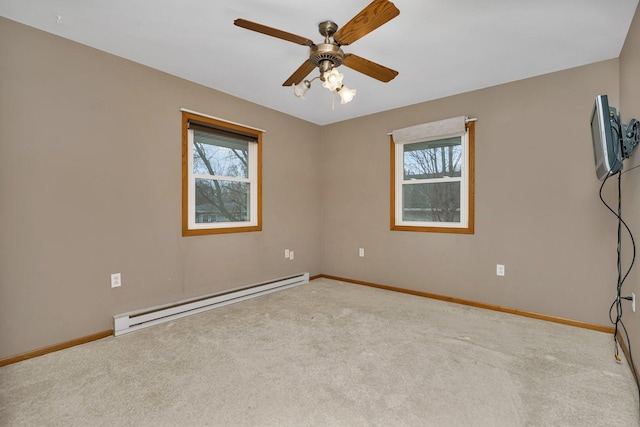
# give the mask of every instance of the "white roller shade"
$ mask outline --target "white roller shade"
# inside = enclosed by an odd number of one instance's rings
[[[465,134],[466,116],[460,116],[453,118],[421,124],[396,130],[392,132],[394,142],[400,144],[412,143],[445,138]]]

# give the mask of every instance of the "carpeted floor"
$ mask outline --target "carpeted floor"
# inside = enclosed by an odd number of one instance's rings
[[[377,289],[323,279],[115,338],[105,339],[0,368],[0,426],[492,426],[639,426],[637,391],[627,364],[614,362],[612,336],[603,333]]]

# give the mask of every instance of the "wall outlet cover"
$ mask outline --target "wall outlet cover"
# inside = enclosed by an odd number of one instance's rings
[[[111,274],[111,287],[113,288],[120,287],[122,283],[121,282],[121,273],[113,273],[115,274]]]

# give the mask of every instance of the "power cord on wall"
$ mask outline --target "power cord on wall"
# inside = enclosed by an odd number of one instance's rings
[[[630,340],[627,330],[622,320],[623,313],[622,306],[622,300],[633,300],[630,296],[622,297],[622,286],[633,267],[636,256],[636,250],[635,241],[632,232],[622,218],[621,195],[621,178],[622,172],[616,174],[618,177],[618,205],[617,212],[612,209],[605,201],[602,195],[602,191],[607,180],[614,175],[609,175],[604,179],[599,191],[599,195],[602,202],[618,219],[617,240],[617,264],[618,274],[616,290],[616,297],[610,307],[609,314],[610,321],[615,325],[614,337],[614,356],[617,362],[621,362],[621,358],[619,355],[619,348],[617,340],[619,328],[624,332],[624,337],[620,336],[626,343],[629,354],[629,364],[638,389],[638,403],[640,409],[640,384],[633,359]],[[630,238],[632,246],[632,257],[631,262],[624,276],[622,274],[622,226],[624,226]]]

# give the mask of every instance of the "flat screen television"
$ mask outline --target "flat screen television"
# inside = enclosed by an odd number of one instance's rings
[[[600,95],[596,97],[591,118],[591,128],[596,174],[597,178],[602,181],[606,176],[619,172],[623,166],[622,160],[621,133],[615,109],[609,107],[607,95]]]

